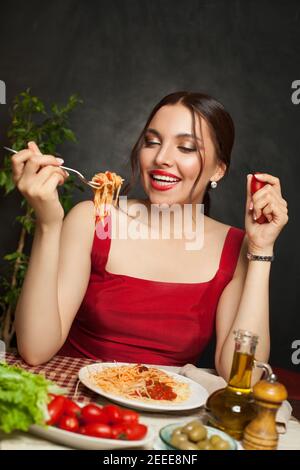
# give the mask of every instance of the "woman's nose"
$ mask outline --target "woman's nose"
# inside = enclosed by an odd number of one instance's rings
[[[155,162],[157,165],[161,165],[165,164],[169,166],[173,164],[173,160],[174,160],[172,156],[172,151],[170,147],[165,147],[161,146],[158,151],[155,158]]]

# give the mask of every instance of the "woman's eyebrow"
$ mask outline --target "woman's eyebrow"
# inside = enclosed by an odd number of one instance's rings
[[[156,135],[160,138],[161,138],[161,134],[156,129],[152,128],[148,128],[146,131],[146,132],[150,132]],[[187,133],[182,133],[178,134],[174,137],[188,137],[193,138],[195,137],[191,134]],[[202,139],[196,136],[196,139],[202,142]]]

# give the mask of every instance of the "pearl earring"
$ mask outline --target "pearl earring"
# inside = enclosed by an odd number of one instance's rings
[[[217,182],[215,181],[211,181],[211,188],[214,189],[217,187]]]

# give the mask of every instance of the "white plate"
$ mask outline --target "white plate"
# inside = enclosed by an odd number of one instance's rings
[[[89,450],[100,450],[123,449],[129,449],[143,447],[149,444],[154,440],[155,434],[153,428],[147,424],[148,431],[144,439],[131,441],[125,440],[108,439],[92,437],[87,436],[67,431],[51,426],[44,427],[37,425],[32,425],[30,428],[30,432],[44,439],[58,443],[70,448]],[[142,423],[142,420],[138,421]]]
[[[149,403],[123,397],[103,391],[102,388],[94,384],[90,378],[90,374],[101,371],[103,368],[112,367],[117,367],[123,365],[132,365],[134,364],[122,363],[98,363],[83,367],[79,372],[79,378],[84,385],[100,395],[120,404],[133,408],[148,411],[178,411],[195,409],[204,405],[208,397],[208,393],[204,387],[188,378],[172,372],[170,372],[155,366],[159,370],[163,371],[178,381],[189,384],[190,388],[190,395],[188,399],[179,403],[174,403],[170,402],[170,404],[162,403],[155,403],[153,402]]]

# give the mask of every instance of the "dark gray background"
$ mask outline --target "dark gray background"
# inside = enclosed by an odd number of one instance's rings
[[[24,2],[9,1],[1,4],[0,51],[0,79],[5,81],[7,88],[7,105],[0,105],[1,120],[0,127],[1,143],[7,142],[5,135],[9,121],[9,107],[14,96],[28,87],[45,101],[63,103],[71,93],[78,93],[85,102],[73,115],[72,124],[78,138],[78,144],[65,144],[60,150],[68,164],[90,175],[107,168],[118,172],[125,176],[129,175],[128,159],[129,153],[151,109],[164,95],[177,90],[203,91],[211,94],[224,103],[232,115],[236,126],[236,138],[230,174],[213,193],[211,216],[231,225],[243,228],[246,174],[250,171],[265,171],[281,178],[283,195],[288,201],[290,220],[276,243],[276,258],[271,271],[270,306],[272,339],[271,364],[296,370],[300,367],[291,363],[292,341],[300,338],[299,285],[299,248],[297,236],[299,222],[296,203],[299,199],[298,178],[299,173],[300,105],[294,105],[291,100],[291,83],[300,78],[299,62],[300,44],[300,5],[299,1],[185,0],[116,0],[98,1],[54,0],[44,1],[31,0]],[[20,198],[15,193],[6,198],[1,197],[1,243],[0,256],[14,249],[18,233],[13,222]],[[202,359],[201,364],[207,364],[212,355],[208,352]],[[78,193],[76,200],[91,197],[86,191],[83,196]],[[139,189],[131,196],[142,195]]]

